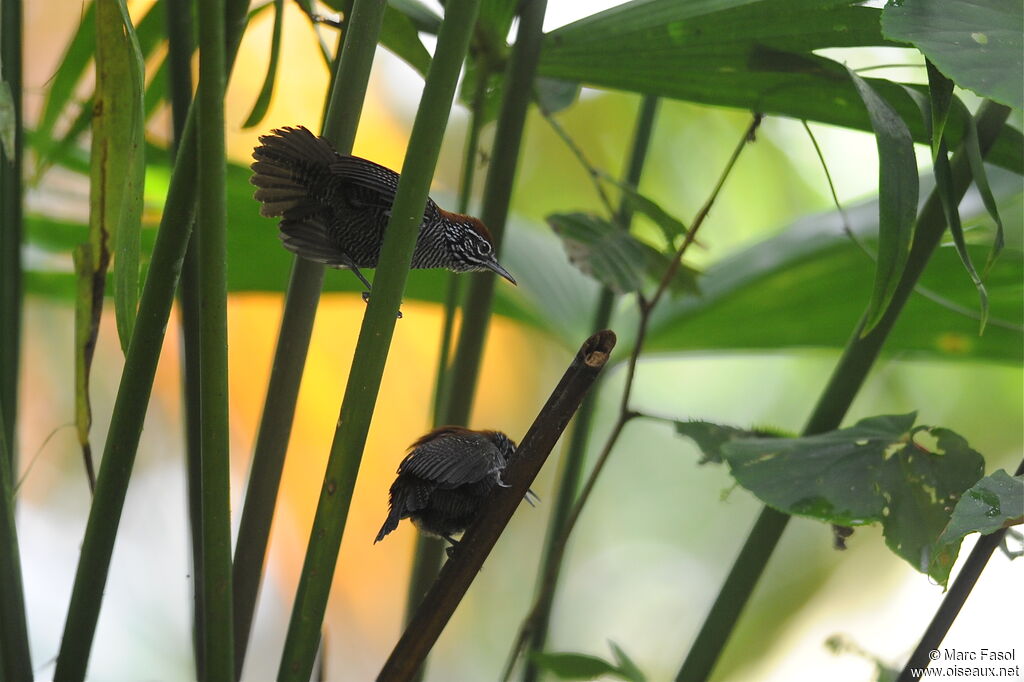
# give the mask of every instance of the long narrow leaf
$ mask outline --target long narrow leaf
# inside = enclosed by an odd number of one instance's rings
[[[984,269],[984,276],[987,277],[1005,245],[1005,230],[989,180],[983,157],[980,148],[976,123],[972,117],[968,117],[966,121],[966,130],[963,141],[973,179],[987,211],[996,224],[996,231],[990,251]]]
[[[850,76],[868,111],[876,137],[879,160],[879,246],[875,280],[862,332],[866,334],[877,324],[892,298],[903,272],[909,254],[918,199],[919,183],[912,139],[905,123],[886,101],[880,97],[868,83],[851,71]]]
[[[247,129],[255,126],[261,122],[266,115],[273,92],[277,73],[283,24],[284,0],[274,0],[274,20],[268,69],[265,79],[253,108],[242,127]]]
[[[943,138],[946,124],[953,96],[954,83],[940,72],[931,61],[926,61],[926,65],[929,84],[930,114],[932,158],[936,158],[939,152],[939,144]]]

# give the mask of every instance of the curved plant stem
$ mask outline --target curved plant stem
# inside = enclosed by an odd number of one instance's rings
[[[279,334],[254,451],[239,529],[233,569],[236,676],[240,675],[250,635],[269,537],[300,385],[323,281],[324,265],[296,257],[287,290]],[[330,96],[325,113],[323,133],[340,153],[350,153],[354,140],[386,3],[379,0],[358,0],[346,18],[346,29],[340,36]],[[334,87],[340,81],[345,87]]]
[[[0,405],[3,410],[3,435],[9,446],[6,457],[0,464],[8,469],[7,474],[14,480],[16,453],[16,431],[22,302],[22,272],[21,255],[23,207],[22,186],[24,136],[22,128],[22,0],[0,0],[0,86],[9,88],[12,108],[13,148],[4,147],[0,155],[0,321]]]
[[[480,0],[449,0],[417,115],[385,235],[373,290],[360,331],[324,479],[279,670],[280,680],[309,680],[353,490],[393,333],[402,291],[405,284],[429,189],[452,103],[459,71],[467,50]]]
[[[919,213],[912,247],[903,275],[889,306],[874,329],[861,338],[863,319],[858,324],[803,431],[804,436],[837,429],[860,388],[927,263],[945,231],[946,224],[938,194],[934,189]],[[788,516],[766,507],[757,520],[676,678],[680,682],[706,679],[710,674],[789,520]],[[1009,115],[1009,108],[985,100],[975,116],[982,152],[988,151]],[[961,149],[952,160],[952,172],[956,199],[962,198],[970,182],[970,171],[966,156]]]
[[[615,333],[605,329],[586,340],[517,448],[517,456],[502,474],[507,487],[489,501],[486,511],[465,533],[452,560],[446,564],[440,575],[416,611],[378,676],[378,681],[403,682],[414,677],[504,529],[566,426],[605,365],[615,344]]]
[[[85,533],[54,676],[54,680],[82,680],[85,675],[114,544],[173,298],[181,262],[184,257],[195,211],[197,158],[195,109],[192,108],[182,138],[148,271],[137,318],[115,402]],[[241,38],[248,3],[244,0],[229,0],[226,25],[227,61],[229,70]]]
[[[534,76],[539,58],[543,20],[546,10],[546,0],[526,0],[521,6],[519,28],[504,78],[504,96],[496,125],[494,146],[485,181],[480,218],[488,227],[493,237],[496,253],[500,248],[504,233]],[[462,308],[462,319],[454,358],[445,378],[446,399],[436,420],[441,423],[464,425],[469,422],[489,319],[495,281],[490,274],[462,275],[470,279],[469,289]],[[436,576],[442,559],[442,543],[432,538],[419,538],[417,545],[409,591],[407,614],[411,613]]]
[[[546,640],[554,597],[562,563],[557,561],[555,546],[561,536],[579,487],[587,444],[596,405],[597,389],[584,400],[576,416],[569,443],[564,456],[552,513],[549,521],[539,573],[538,603],[529,629],[524,629],[519,637],[528,637],[527,652],[542,652]],[[653,132],[655,116],[659,99],[654,96],[644,96],[641,101],[628,162],[623,178],[625,183],[635,187],[639,184]],[[610,323],[615,297],[610,289],[603,287],[599,295],[592,330],[607,328]],[[614,218],[617,225],[628,232],[632,219],[632,209],[629,201],[622,201]],[[524,680],[536,679],[538,672],[536,665],[530,659],[524,673]],[[600,182],[595,172],[590,172],[596,183]],[[515,655],[508,665],[514,665]],[[512,672],[507,669],[506,677]]]
[[[1000,545],[1005,537],[1008,529],[1004,528],[992,533],[980,537],[962,567],[952,585],[946,593],[940,606],[896,682],[912,682],[921,678],[920,670],[929,667],[932,660],[929,656],[930,652],[938,649],[980,577],[992,554]],[[1024,472],[1024,461],[1021,461],[1013,476],[1021,476]]]
[[[652,312],[666,291],[686,252],[694,242],[697,232],[703,224],[742,151],[752,139],[761,121],[761,114],[755,114],[725,166],[708,198],[695,217],[682,243],[676,252],[650,299],[638,294],[639,319],[636,339],[628,361],[624,387],[620,402],[618,416],[583,487],[567,515],[560,534],[550,542],[550,556],[545,573],[541,578],[537,595],[523,623],[506,667],[506,678],[510,675],[516,660],[529,639],[529,633],[538,625],[542,606],[553,601],[558,568],[563,561],[569,538],[624,427],[637,413],[630,409],[630,398],[639,358],[642,351]],[[537,674],[527,667],[526,677]]]
[[[31,680],[33,676],[24,601],[24,595],[15,518],[13,479],[6,463],[11,461],[4,419],[4,402],[0,399],[0,680]]]

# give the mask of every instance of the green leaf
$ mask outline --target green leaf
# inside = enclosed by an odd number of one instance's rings
[[[723,462],[722,448],[727,443],[737,439],[756,437],[758,434],[750,430],[698,420],[693,420],[682,422],[675,422],[676,431],[680,435],[691,439],[696,443],[702,454],[699,464]]]
[[[570,680],[588,680],[604,675],[622,676],[614,665],[598,657],[575,653],[538,653],[531,654],[531,659],[540,667],[550,672],[559,679]]]
[[[929,83],[931,137],[932,158],[936,158],[939,152],[939,143],[942,141],[952,99],[954,86],[953,82],[936,69],[933,63],[926,60],[926,66]]]
[[[662,232],[670,249],[678,237],[686,234],[687,228],[681,221],[670,214],[654,201],[642,194],[633,186],[621,181],[606,173],[602,173],[600,178],[613,184],[622,191],[632,210],[649,218]]]
[[[411,20],[417,31],[436,35],[439,31],[442,20],[434,11],[417,0],[388,0],[388,6],[406,16]]]
[[[9,160],[13,154],[16,127],[14,103],[9,84],[5,81],[0,80],[0,155]]]
[[[54,127],[58,119],[73,96],[75,87],[86,70],[95,50],[96,33],[95,20],[95,4],[89,3],[84,9],[78,28],[68,45],[65,53],[47,89],[39,122],[36,127],[41,139],[48,140],[52,137]]]
[[[851,427],[802,438],[739,439],[723,444],[720,450],[736,481],[770,506],[783,512],[841,525],[882,524],[887,545],[919,571],[927,572],[940,583],[948,577],[948,563],[941,557],[933,557],[932,546],[949,521],[955,500],[984,474],[984,459],[958,434],[940,427],[913,426],[917,413],[866,418]],[[925,433],[935,445],[924,446]]]
[[[646,682],[646,676],[635,663],[618,644],[613,641],[608,641],[618,665],[618,672],[627,680],[631,682]]]
[[[881,25],[885,36],[896,41],[912,43],[958,85],[1011,107],[1024,108],[1024,80],[1019,76],[1024,68],[1024,43],[1020,27],[1024,21],[1024,5],[1012,0],[904,0],[889,3],[882,14]]]
[[[1001,468],[989,476],[984,477],[962,495],[956,504],[949,523],[932,547],[932,565],[928,571],[941,583],[945,584],[948,579],[949,571],[957,558],[962,541],[967,535],[976,532],[986,535],[1013,525],[1024,523],[1024,476],[1011,476]]]
[[[397,10],[389,4],[385,10],[380,36],[380,43],[411,66],[421,75],[425,78],[431,62],[431,56],[420,40],[417,32],[417,28],[409,17]]]
[[[1005,247],[1005,232],[1003,222],[1000,216],[997,203],[988,178],[988,174],[980,148],[976,123],[972,117],[967,117],[966,130],[963,140],[972,176],[987,211],[996,225],[996,231],[992,246],[987,258],[984,270],[986,279],[996,259]]]
[[[872,131],[871,121],[842,65],[810,53],[821,48],[891,45],[881,34],[879,26],[880,10],[853,4],[846,0],[795,0],[783,3],[770,0],[709,0],[697,3],[674,0],[634,0],[547,33],[538,75],[574,81],[590,86],[625,90],[713,105],[737,108]],[[1019,173],[1024,172],[1024,144],[1019,131],[1006,127],[989,157],[989,161]],[[897,84],[884,80],[867,79],[874,89],[907,121],[916,112]],[[963,120],[956,115],[951,118],[951,145],[959,141]],[[916,141],[928,144],[929,137],[920,122],[909,127]]]
[[[617,293],[631,293],[640,290],[645,283],[652,257],[657,251],[606,220],[592,214],[573,213],[569,214],[553,214],[547,218],[552,228],[561,238],[570,262],[582,272],[604,284]]]
[[[910,250],[918,201],[919,183],[912,139],[904,121],[873,89],[864,79],[849,70],[849,76],[854,83],[870,116],[875,133],[879,159],[879,239],[877,265],[873,289],[861,335],[871,331],[885,312],[902,275]]]
[[[101,276],[106,266],[106,252],[112,243],[115,257],[114,297],[117,326],[122,349],[126,353],[134,323],[138,299],[141,219],[145,166],[144,156],[143,103],[144,79],[142,54],[124,0],[97,0],[96,103],[94,107],[90,207],[90,236],[96,273]]]
[[[273,93],[279,58],[283,22],[284,0],[274,0],[274,19],[269,62],[266,76],[254,106],[246,120],[242,125],[243,129],[251,128],[259,124],[265,116]]]

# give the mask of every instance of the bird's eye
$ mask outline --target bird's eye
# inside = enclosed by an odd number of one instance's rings
[[[478,246],[477,250],[481,255],[486,256],[491,253],[491,245],[486,242],[481,242]]]

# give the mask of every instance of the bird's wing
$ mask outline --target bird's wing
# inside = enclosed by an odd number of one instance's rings
[[[394,202],[400,175],[393,170],[369,160],[354,156],[339,156],[330,164],[330,173],[344,186],[358,188],[365,191],[348,193],[346,199],[349,204],[359,204],[358,208],[377,207],[383,210],[389,215]],[[428,197],[424,218],[432,219],[437,217],[438,206]]]
[[[398,474],[409,474],[428,481],[434,482],[443,487],[454,487],[478,482],[503,469],[506,464],[503,454],[490,439],[483,435],[469,432],[441,433],[436,437],[425,441],[421,440],[399,466]]]

